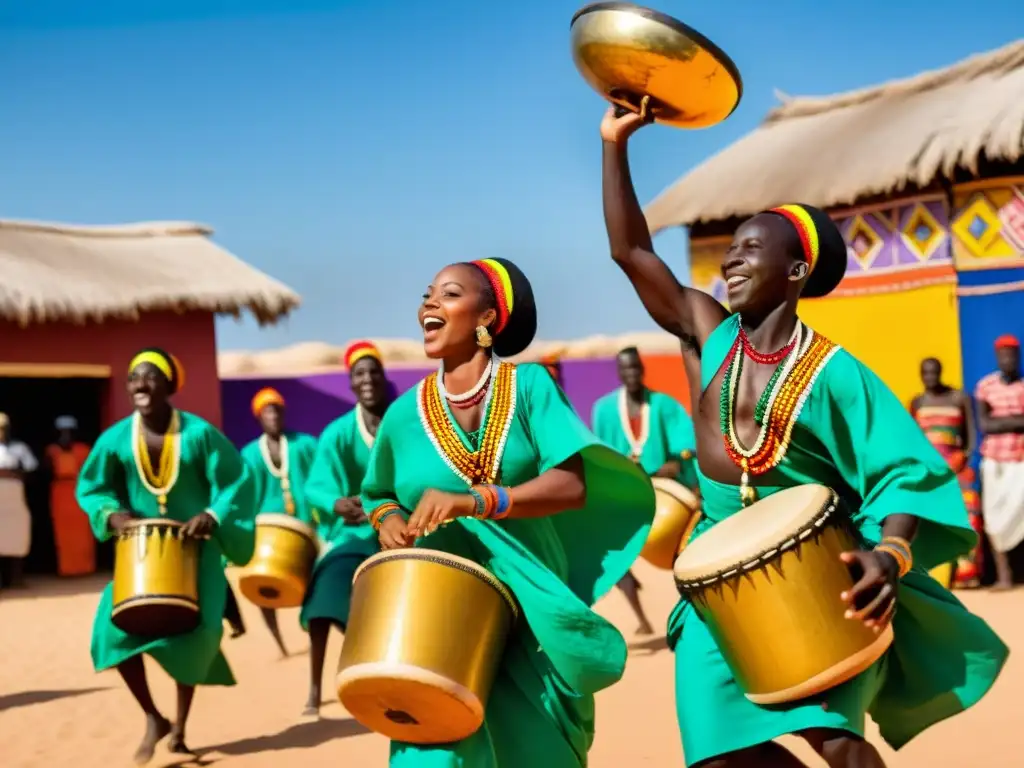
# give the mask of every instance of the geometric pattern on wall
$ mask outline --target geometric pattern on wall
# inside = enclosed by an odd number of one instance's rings
[[[947,205],[940,199],[899,201],[882,208],[852,211],[836,219],[847,245],[848,253],[847,278],[854,280],[860,275],[887,272],[901,272],[905,270],[948,263],[951,259],[950,240],[947,229]]]
[[[966,190],[955,190],[957,211],[951,224],[951,230],[954,236],[954,252],[957,268],[965,270],[1014,267],[1024,265],[1024,190],[1020,185],[1004,180],[990,180],[991,187],[978,189],[974,184]]]

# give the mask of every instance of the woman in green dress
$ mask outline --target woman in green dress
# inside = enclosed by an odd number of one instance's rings
[[[645,370],[639,351],[635,346],[620,350],[616,357],[617,373],[622,386],[602,397],[594,404],[591,423],[595,434],[604,442],[640,465],[649,476],[672,479],[691,489],[697,485],[694,467],[695,441],[692,419],[680,403],[668,395],[648,389],[644,380]],[[641,585],[631,571],[619,584],[640,622],[637,633],[643,635],[654,634],[643,610],[639,596]]]
[[[308,524],[313,524],[311,511],[306,501],[303,489],[311,467],[317,444],[316,439],[307,434],[286,430],[286,408],[283,396],[273,387],[264,387],[252,399],[252,413],[260,424],[263,434],[242,449],[241,455],[254,481],[255,514],[284,514],[294,516]],[[275,609],[261,607],[261,613],[283,657],[288,655],[279,627]]]
[[[344,633],[348,621],[352,582],[356,570],[365,559],[378,551],[377,537],[364,512],[359,494],[379,425],[389,404],[388,385],[380,352],[371,342],[361,341],[350,345],[344,356],[344,364],[349,373],[350,387],[357,400],[356,407],[327,426],[320,438],[313,465],[304,488],[307,500],[318,516],[322,549],[300,615],[300,622],[310,636],[310,685],[304,716],[315,716],[319,713],[325,652],[332,624]]]
[[[441,361],[440,370],[394,401],[381,425],[363,486],[363,503],[385,549],[419,545],[473,559],[498,576],[516,596],[525,618],[510,635],[487,707],[483,728],[459,743],[429,746],[392,742],[391,768],[515,768],[532,765],[548,768],[583,768],[594,737],[595,693],[620,680],[628,652],[621,633],[589,607],[627,572],[644,544],[654,513],[654,493],[648,477],[632,462],[603,445],[587,430],[545,368],[536,364],[513,365],[499,359],[522,352],[534,337],[537,321],[532,292],[523,274],[507,260],[489,259],[445,267],[428,289],[418,312],[427,356]]]
[[[133,415],[113,425],[100,436],[80,472],[77,488],[78,503],[88,516],[96,539],[102,542],[116,535],[128,521],[140,518],[165,518],[185,523],[184,535],[201,540],[199,567],[200,627],[186,634],[156,639],[129,635],[112,624],[112,583],[104,589],[94,622],[91,647],[93,663],[97,671],[116,668],[146,716],[145,734],[134,758],[138,765],[150,761],[157,743],[170,734],[169,748],[173,753],[190,754],[185,744],[185,728],[196,685],[234,685],[234,676],[220,648],[227,585],[222,560],[224,556],[237,563],[248,563],[254,547],[252,482],[236,449],[220,431],[198,416],[174,409],[169,398],[183,387],[183,371],[177,360],[162,350],[150,348],[139,353],[130,363],[127,387],[135,408]],[[151,656],[177,683],[177,713],[173,725],[159,712],[149,691],[142,654]]]
[[[838,491],[868,549],[843,554],[857,583],[835,599],[846,605],[846,617],[881,632],[891,621],[895,639],[886,655],[861,675],[818,696],[784,706],[762,707],[747,701],[701,615],[683,598],[669,619],[669,640],[676,657],[677,712],[687,764],[723,768],[770,765],[782,768],[803,764],[773,740],[784,734],[800,734],[833,768],[878,768],[884,765],[876,749],[864,740],[865,715],[870,713],[885,740],[897,750],[928,727],[975,704],[991,688],[1009,652],[992,630],[928,575],[927,570],[968,550],[975,541],[956,478],[891,392],[870,370],[829,340],[800,323],[796,313],[799,298],[827,296],[843,278],[847,257],[844,239],[826,213],[806,205],[781,205],[741,224],[722,262],[733,315],[707,294],[682,287],[655,253],[631,183],[625,149],[628,137],[643,124],[640,116],[609,113],[602,122],[605,218],[613,257],[626,273],[655,322],[681,339],[694,404],[704,517],[694,535],[700,535],[755,500],[800,484],[824,484]]]

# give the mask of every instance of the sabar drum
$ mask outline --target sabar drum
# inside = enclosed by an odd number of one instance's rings
[[[318,552],[317,534],[312,527],[294,517],[284,514],[261,514],[256,517],[255,546],[254,555],[239,577],[239,588],[244,596],[258,606],[266,608],[289,608],[301,606],[310,580]]]
[[[184,524],[175,521],[162,519],[131,520],[119,532],[115,545],[115,559],[112,595],[112,620],[115,626],[128,634],[151,637],[164,637],[190,632],[198,626],[200,617],[198,601],[198,575],[199,543],[183,536]]]
[[[848,518],[839,508],[837,495],[830,489],[819,485],[805,485],[778,492],[723,520],[687,546],[675,563],[674,572],[679,591],[690,600],[707,625],[748,700],[760,705],[785,703],[811,696],[843,683],[868,668],[884,654],[894,638],[891,623],[879,635],[859,621],[845,618],[847,607],[839,595],[855,583],[847,565],[840,560],[841,553],[862,548]]]
[[[665,478],[652,478],[656,500],[656,512],[649,535],[640,556],[656,567],[666,570],[671,570],[678,553],[684,548],[689,537],[700,518],[699,502],[695,494],[677,481]]]
[[[505,647],[507,636],[518,615],[518,606],[508,589],[482,566],[460,557],[429,549],[404,549],[382,552],[366,560],[355,573],[349,622],[336,679],[340,702],[359,723],[391,739],[416,744],[448,743],[462,740],[477,731],[483,723],[486,703]]]

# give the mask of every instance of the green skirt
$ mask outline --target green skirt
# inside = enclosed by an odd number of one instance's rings
[[[306,593],[300,614],[300,624],[307,632],[310,620],[327,619],[345,632],[350,610],[353,577],[356,571],[368,556],[331,550],[315,566],[313,576]]]

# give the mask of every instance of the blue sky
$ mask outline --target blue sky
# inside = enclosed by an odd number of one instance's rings
[[[516,3],[275,0],[200,1],[3,0],[0,14],[0,216],[96,224],[158,219],[198,220],[215,226],[217,242],[302,293],[305,306],[275,329],[225,318],[218,327],[221,348],[263,348],[312,339],[339,343],[357,336],[415,336],[415,309],[423,289],[438,268],[449,261],[492,256],[512,258],[532,277],[541,307],[540,336],[558,338],[652,328],[624,279],[608,261],[600,207],[598,124],[605,105],[578,77],[568,51],[568,22],[583,0],[520,0]],[[756,127],[774,101],[774,88],[793,94],[826,94],[938,67],[1014,40],[1017,1],[993,0],[977,6],[947,0],[832,4],[810,0],[649,2],[704,32],[732,56],[744,76],[745,98],[731,119],[719,127],[693,133],[652,126],[635,140],[634,175],[644,203],[694,165]],[[673,231],[658,239],[660,253],[685,275],[685,236]]]

